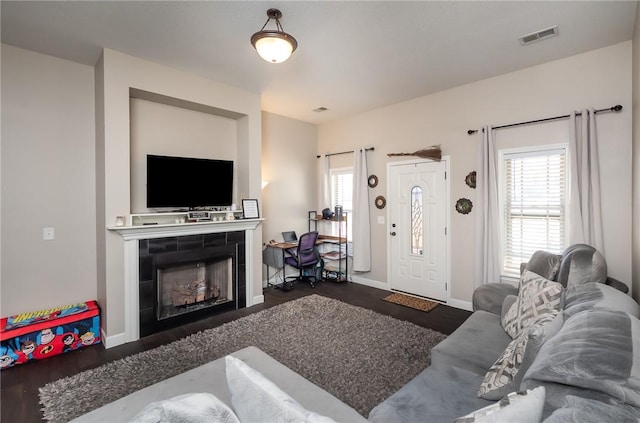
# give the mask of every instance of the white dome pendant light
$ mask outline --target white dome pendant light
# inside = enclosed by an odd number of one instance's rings
[[[294,37],[284,32],[279,20],[283,16],[280,10],[271,8],[267,12],[268,19],[261,30],[253,34],[251,38],[251,43],[263,59],[268,62],[275,63],[280,63],[286,61],[297,48],[297,42]],[[275,20],[276,26],[276,30],[265,30],[266,25],[273,19]]]

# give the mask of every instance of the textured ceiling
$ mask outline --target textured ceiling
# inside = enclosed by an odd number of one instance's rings
[[[62,2],[1,1],[1,42],[94,66],[103,46],[109,48],[261,94],[263,110],[313,123],[320,123],[542,63],[632,39],[637,1],[525,1],[509,2],[471,1],[357,1],[167,1],[102,1]],[[266,22],[266,9],[278,7],[284,15],[281,21],[285,31],[298,39],[299,48],[287,62],[276,64],[265,63],[252,48],[248,39]],[[516,37],[558,24],[559,36],[525,46],[519,44]],[[313,112],[320,105],[329,108],[324,113]]]

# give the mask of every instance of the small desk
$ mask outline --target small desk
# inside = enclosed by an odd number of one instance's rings
[[[267,287],[272,286],[278,288],[282,288],[282,283],[276,284],[270,282],[270,267],[273,267],[277,269],[283,269],[284,273],[284,266],[285,254],[288,249],[293,249],[297,248],[297,243],[280,242],[278,243],[271,243],[267,244],[265,249],[263,252],[263,262],[267,267]],[[284,281],[284,274],[283,279]]]
[[[281,288],[283,284],[274,284],[270,282],[270,267],[273,267],[277,269],[283,269],[284,273],[285,263],[286,251],[292,249],[297,249],[298,245],[297,243],[287,242],[268,243],[263,253],[263,262],[267,267],[267,287],[272,286],[277,288]],[[346,238],[342,238],[334,236],[324,235],[319,235],[315,245],[327,243],[346,243]],[[284,280],[286,275],[282,275]]]

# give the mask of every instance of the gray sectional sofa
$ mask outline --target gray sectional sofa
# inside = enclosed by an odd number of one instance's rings
[[[543,386],[546,393],[542,417],[545,423],[568,422],[637,422],[640,417],[640,308],[618,281],[607,278],[604,258],[589,245],[573,245],[560,255],[537,252],[521,271],[535,273],[563,285],[559,315],[530,337],[520,367],[507,390],[522,391]],[[368,417],[371,422],[451,422],[496,401],[478,397],[478,391],[489,370],[513,340],[503,327],[503,318],[517,298],[518,289],[508,284],[487,284],[475,290],[473,298],[475,313],[451,335],[432,350],[430,366],[396,393],[373,409]]]
[[[590,246],[576,245],[557,256],[538,251],[524,267],[519,289],[507,284],[488,284],[476,289],[473,300],[475,311],[465,323],[432,350],[430,366],[399,390],[372,410],[367,420],[376,423],[503,421],[542,421],[546,423],[625,421],[639,421],[640,412],[640,306],[624,292],[607,284],[606,265],[601,255]],[[219,359],[198,368],[146,388],[98,409],[74,421],[80,422],[105,421],[128,421],[148,403],[191,392],[210,392],[230,407],[234,403],[224,378],[224,359]],[[297,421],[330,421],[355,422],[367,421],[350,407],[252,346],[233,355],[262,373],[302,406],[327,418],[293,419]],[[505,405],[502,397],[512,391],[540,390],[544,388],[538,414],[527,408],[521,420],[518,414],[484,420],[475,410]],[[515,315],[528,301],[534,305],[533,314]],[[506,358],[515,358],[518,366],[512,366]]]

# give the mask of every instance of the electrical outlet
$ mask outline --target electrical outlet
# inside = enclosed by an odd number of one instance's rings
[[[55,232],[53,227],[46,227],[44,228],[43,229],[43,240],[54,240],[55,238]]]

